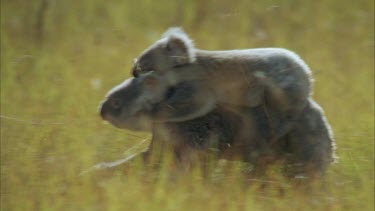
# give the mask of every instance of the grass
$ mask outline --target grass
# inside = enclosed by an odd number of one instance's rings
[[[305,1],[288,0],[276,1],[223,1],[153,1],[149,0],[137,1],[69,1],[11,1],[1,0],[1,210],[271,210],[374,210],[374,4],[372,0],[344,1],[337,0]],[[129,76],[132,59],[159,37],[166,28],[176,25],[183,26],[195,41],[197,47],[204,49],[231,49],[276,46],[295,50],[310,66],[315,76],[314,98],[323,108],[334,130],[340,158],[339,163],[330,167],[324,180],[308,189],[296,188],[291,184],[280,179],[263,189],[256,185],[245,188],[236,163],[229,172],[221,174],[216,181],[203,182],[198,170],[169,183],[168,171],[146,172],[137,163],[126,176],[121,171],[93,173],[82,177],[78,176],[80,172],[99,162],[115,160],[124,156],[123,152],[150,136],[150,134],[119,130],[102,123],[97,113],[97,106],[109,89]]]

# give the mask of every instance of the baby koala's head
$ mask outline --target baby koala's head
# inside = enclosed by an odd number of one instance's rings
[[[178,67],[186,65],[195,62],[195,52],[192,40],[191,40],[181,28],[171,28],[163,34],[162,38],[149,47],[135,60],[134,65],[132,71],[133,76],[137,77],[142,74],[152,71],[158,72],[162,74],[166,73],[172,69]]]
[[[129,78],[109,91],[105,99],[101,104],[99,109],[101,117],[116,127],[124,129],[148,131],[152,128],[152,120],[149,114],[149,112],[152,108],[154,104],[158,103],[164,99],[168,88],[160,75],[154,72],[150,72],[135,78]]]

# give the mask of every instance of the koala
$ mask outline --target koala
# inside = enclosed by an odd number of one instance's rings
[[[322,109],[309,97],[307,105],[303,110],[303,115],[298,116],[292,129],[285,136],[278,138],[275,142],[272,138],[272,128],[269,123],[268,118],[274,118],[275,113],[267,113],[264,106],[250,107],[234,107],[230,108],[218,106],[209,112],[193,119],[176,122],[155,121],[153,115],[155,108],[174,97],[170,92],[177,92],[184,95],[179,95],[182,102],[185,98],[190,99],[201,87],[195,83],[185,82],[180,83],[173,87],[168,87],[163,77],[154,77],[158,74],[143,74],[136,78],[130,78],[110,91],[100,108],[100,114],[103,119],[120,128],[134,130],[134,128],[152,132],[152,139],[149,149],[141,154],[146,161],[153,157],[159,158],[168,150],[173,152],[176,162],[186,167],[191,165],[197,156],[215,151],[218,158],[237,159],[254,164],[254,172],[263,172],[265,168],[274,162],[283,161],[283,167],[287,176],[306,175],[319,175],[323,174],[328,164],[335,160],[334,152],[335,148],[334,141],[330,127],[324,116]],[[183,104],[190,104],[191,112],[195,113],[194,109],[201,109],[194,104],[194,100]],[[180,109],[184,109],[189,106],[177,107],[170,112],[183,113]],[[206,99],[210,99],[208,95]]]
[[[165,78],[170,87],[184,81],[196,83],[200,88],[200,92],[206,92],[201,96],[210,96],[209,100],[197,98],[195,102],[202,110],[191,112],[171,112],[176,105],[180,106],[185,103],[178,100],[190,101],[186,98],[179,98],[180,93],[176,92],[175,97],[165,101],[164,107],[159,106],[160,115],[156,111],[154,118],[163,121],[184,121],[198,117],[203,113],[208,113],[217,105],[230,107],[235,106],[256,107],[262,104],[267,108],[267,112],[278,113],[278,120],[273,124],[275,138],[285,135],[290,129],[307,104],[310,96],[312,83],[311,72],[309,68],[299,56],[289,50],[277,48],[266,48],[239,50],[215,51],[202,50],[195,48],[192,41],[181,28],[171,28],[165,32],[162,38],[146,49],[135,61],[132,71],[134,78],[150,72]]]

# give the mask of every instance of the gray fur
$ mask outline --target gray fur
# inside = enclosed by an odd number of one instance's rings
[[[182,54],[180,55],[179,56],[184,58],[185,60],[186,58],[186,63],[191,63],[195,61],[195,53],[193,41],[191,40],[181,28],[177,27],[172,27],[165,32],[162,37],[167,39],[167,47],[169,47],[172,52],[170,52],[174,55],[178,54],[176,51],[182,51]],[[176,62],[177,64],[180,63],[184,63],[182,62]],[[177,57],[176,55],[178,61],[178,55],[177,55]]]
[[[146,154],[162,154],[165,149],[173,150],[179,163],[189,163],[193,154],[213,148],[219,150],[219,156],[230,159],[237,158],[252,163],[259,169],[266,165],[264,161],[285,161],[285,168],[290,175],[323,173],[327,165],[335,158],[334,153],[335,148],[332,133],[321,109],[310,97],[312,80],[310,71],[306,64],[294,53],[284,49],[271,48],[225,51],[207,51],[195,49],[190,38],[180,29],[171,29],[161,39],[144,51],[134,64],[133,73],[136,77],[121,85],[110,92],[101,108],[102,117],[117,127],[131,129],[153,130],[152,144]],[[151,77],[152,84],[147,83]],[[120,103],[116,102],[121,97]]]

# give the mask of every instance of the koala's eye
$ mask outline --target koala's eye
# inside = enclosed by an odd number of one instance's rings
[[[110,101],[111,106],[116,109],[120,107],[121,107],[122,102],[121,101],[120,99],[116,98],[112,98]]]
[[[138,64],[139,65],[135,65],[135,71],[139,73],[146,73],[152,71],[153,71],[153,69],[149,67],[145,66],[141,66]]]
[[[140,73],[142,74],[154,71],[152,69],[148,69],[144,68],[145,69],[140,69],[139,72]]]
[[[176,92],[176,87],[172,87],[174,86],[170,87],[169,87],[167,91],[165,96],[167,100],[168,99],[171,98]]]

